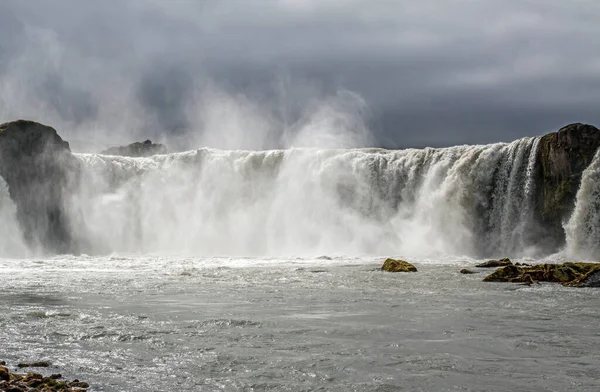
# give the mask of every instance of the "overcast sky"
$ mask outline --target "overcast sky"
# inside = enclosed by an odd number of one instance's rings
[[[0,0],[0,122],[23,117],[51,124],[74,145],[106,146],[148,137],[181,146],[193,143],[224,148],[264,148],[317,144],[330,145],[328,137],[353,139],[342,145],[374,145],[392,147],[412,147],[508,141],[524,136],[541,135],[573,121],[600,125],[600,5],[597,0],[225,0],[184,1],[140,0],[91,1],[71,0]]]

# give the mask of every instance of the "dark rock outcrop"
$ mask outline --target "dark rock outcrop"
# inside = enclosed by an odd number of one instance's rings
[[[388,258],[384,263],[381,269],[388,272],[418,272],[415,266],[405,261]]]
[[[74,242],[71,236],[70,224],[66,210],[71,192],[74,188],[79,169],[79,162],[70,152],[69,144],[58,135],[55,129],[32,121],[19,120],[0,125],[0,175],[8,185],[11,197],[17,208],[17,215],[27,241],[33,248],[54,253],[71,253],[77,251],[73,248]]]
[[[147,141],[133,143],[126,146],[122,146],[114,147],[101,151],[100,154],[107,155],[127,156],[132,157],[144,157],[161,154],[167,154],[167,149],[165,145],[152,143],[150,140],[145,140]]]
[[[545,264],[523,267],[512,265],[501,268],[484,278],[485,282],[516,282],[528,284],[539,282],[554,282],[573,287],[600,287],[600,263],[565,263],[561,264]]]
[[[4,362],[0,362],[0,387],[0,391],[23,392],[48,392],[59,391],[66,392],[85,391],[90,387],[88,383],[77,380],[70,381],[66,380],[61,380],[63,375],[57,374],[49,376],[44,376],[38,373],[21,374],[12,372],[6,367]]]
[[[545,135],[541,139],[537,155],[538,178],[537,182],[536,211],[537,219],[540,223],[540,232],[536,237],[545,238],[547,243],[541,245],[545,248],[556,251],[564,244],[565,238],[562,223],[569,217],[573,210],[577,192],[579,187],[583,171],[588,167],[600,145],[600,130],[591,125],[576,123],[565,126],[556,132]]]
[[[513,264],[510,259],[506,258],[501,258],[503,259],[495,260],[490,260],[486,262],[475,265],[475,267],[480,268],[494,268],[499,267],[508,266]]]

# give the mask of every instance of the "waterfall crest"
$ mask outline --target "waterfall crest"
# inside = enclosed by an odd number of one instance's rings
[[[532,224],[535,160],[540,138],[524,138],[509,144],[397,150],[367,149],[332,150],[300,149],[264,151],[226,151],[206,149],[146,158],[133,158],[86,154],[75,154],[83,165],[80,192],[72,196],[71,208],[75,226],[96,251],[179,253],[207,255],[238,255],[261,256],[334,254],[353,255],[380,255],[397,254],[409,256],[530,254],[535,244],[525,235]]]

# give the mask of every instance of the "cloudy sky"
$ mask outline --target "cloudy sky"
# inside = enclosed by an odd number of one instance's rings
[[[392,147],[412,147],[508,141],[524,136],[544,134],[570,122],[600,123],[600,3],[596,0],[193,0],[109,0],[97,1],[65,0],[0,0],[0,122],[25,117],[53,125],[72,145],[93,148],[147,138],[165,141],[178,148],[205,146],[225,148],[269,148],[302,145],[336,146],[331,140],[344,140],[340,145],[372,145]]]

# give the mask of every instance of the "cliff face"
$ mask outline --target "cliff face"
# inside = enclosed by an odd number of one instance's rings
[[[73,189],[78,170],[78,162],[71,154],[69,144],[61,139],[54,128],[30,121],[19,120],[0,125],[0,174],[8,184],[11,197],[17,206],[17,215],[27,241],[34,248],[53,253],[70,253],[75,251],[68,216],[65,211],[69,196],[69,190]]]
[[[582,174],[591,162],[597,150],[600,146],[600,130],[591,125],[576,123],[565,126],[558,131],[543,136],[540,142],[537,160],[538,179],[537,184],[537,217],[541,227],[541,235],[548,245],[556,250],[562,246],[565,240],[562,225],[572,213]]]

